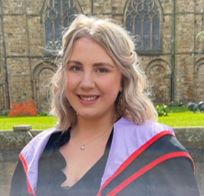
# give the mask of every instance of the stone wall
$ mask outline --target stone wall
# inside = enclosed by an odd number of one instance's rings
[[[22,132],[4,131],[0,131],[0,142],[1,140],[0,147],[0,195],[9,196],[9,192],[11,180],[16,164],[18,160],[18,154],[23,147],[35,136],[40,132],[38,131]],[[204,127],[196,128],[174,128],[178,140],[186,147],[193,158],[195,163],[195,174],[198,185],[200,190],[201,196],[204,196],[204,150],[203,152],[204,146],[204,140],[203,142],[204,134]]]
[[[204,7],[203,0],[175,0],[175,10],[173,9],[174,5],[174,0],[156,0],[160,15],[160,51],[138,51],[143,67],[151,83],[154,93],[154,103],[168,103],[173,99],[174,102],[181,102],[186,103],[189,101],[194,101],[198,102],[204,99],[204,76],[204,65],[203,42],[196,38],[196,35],[203,30],[203,9]],[[0,0],[0,82],[0,111],[9,107],[9,101],[11,100],[16,102],[25,101],[30,97],[34,99],[39,111],[44,110],[49,110],[49,104],[43,108],[44,103],[43,100],[49,99],[49,92],[45,93],[42,84],[46,83],[48,79],[42,80],[40,75],[46,75],[49,77],[56,71],[57,67],[54,58],[46,57],[45,47],[46,45],[45,20],[45,13],[49,0]],[[77,13],[98,16],[104,18],[113,18],[120,24],[125,25],[125,20],[128,6],[131,0],[80,0],[76,1],[72,0],[76,3]],[[171,84],[171,77],[174,81],[173,87]],[[41,73],[44,69],[45,73]]]

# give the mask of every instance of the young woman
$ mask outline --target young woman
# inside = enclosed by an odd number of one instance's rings
[[[140,196],[166,195],[173,196],[197,196],[199,193],[194,175],[194,163],[186,150],[176,139],[173,131],[170,127],[156,123],[157,116],[153,105],[144,92],[146,87],[145,78],[139,67],[137,55],[134,51],[135,46],[131,38],[123,28],[109,20],[100,20],[80,15],[73,22],[63,37],[62,64],[53,78],[53,112],[59,121],[56,127],[45,131],[34,138],[22,151],[20,155],[20,160],[17,166],[13,177],[10,196],[25,196],[29,195],[46,196],[66,195],[75,196],[99,196],[103,195]]]

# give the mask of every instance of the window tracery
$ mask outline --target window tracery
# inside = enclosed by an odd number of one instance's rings
[[[144,51],[153,50],[159,50],[160,48],[160,11],[158,6],[155,0],[130,0],[127,5],[127,9],[126,14],[125,23],[127,30],[131,32],[135,37],[136,50],[146,50]]]
[[[49,0],[47,6],[45,13],[45,33],[46,45],[47,49],[57,50],[61,49],[61,44],[63,27],[68,27],[73,20],[78,11],[76,3],[74,0]]]

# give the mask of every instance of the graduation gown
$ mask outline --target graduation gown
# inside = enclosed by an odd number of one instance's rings
[[[161,195],[172,196],[192,196],[190,195],[196,196],[200,195],[195,179],[194,173],[194,164],[192,159],[185,148],[177,141],[174,135],[174,131],[168,126],[153,122],[147,121],[143,126],[136,125],[124,118],[120,118],[114,125],[112,142],[110,147],[106,164],[101,180],[101,184],[97,194],[97,196],[111,196],[115,195],[120,196],[157,196]],[[27,182],[24,182],[23,191],[21,196],[27,196],[28,193],[35,196],[38,183],[38,171],[42,172],[47,171],[46,164],[39,164],[40,161],[44,154],[44,150],[48,143],[50,146],[54,145],[54,141],[50,141],[51,136],[58,131],[54,128],[39,133],[22,151],[19,156],[26,175]],[[11,196],[15,196],[15,182],[19,175],[23,175],[21,171],[16,171],[14,175],[11,190]],[[43,191],[36,196],[52,194],[45,191]],[[46,190],[51,190],[47,182],[49,188]]]

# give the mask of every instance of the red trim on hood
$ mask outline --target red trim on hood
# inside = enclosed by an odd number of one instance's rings
[[[173,158],[181,157],[185,157],[189,158],[192,162],[193,164],[193,161],[189,154],[185,152],[181,151],[183,152],[177,152],[169,153],[158,158],[147,165],[136,172],[124,181],[114,189],[108,194],[105,196],[113,196],[117,194],[119,192],[129,184],[136,179],[157,165],[166,160]]]
[[[128,157],[129,158],[125,160],[115,172],[114,174],[107,179],[101,187],[97,195],[97,196],[101,196],[101,192],[103,188],[104,189],[107,184],[108,184],[118,175],[127,167],[130,163],[146,149],[153,143],[160,138],[165,135],[171,135],[175,137],[172,133],[173,132],[167,131],[163,131],[159,133],[154,136],[144,144],[140,147]]]
[[[26,175],[26,179],[27,183],[28,193],[33,195],[36,196],[36,195],[33,191],[30,185],[27,174],[28,169],[27,164],[22,154],[19,154],[19,157],[21,161],[24,168],[25,173]]]

